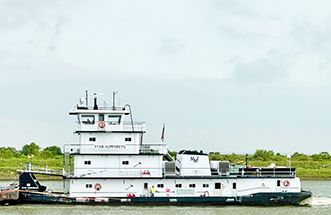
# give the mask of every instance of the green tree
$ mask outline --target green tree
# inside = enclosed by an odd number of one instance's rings
[[[0,147],[0,158],[8,158],[17,157],[19,154],[17,150],[15,149],[17,148],[11,147]]]
[[[22,148],[22,149],[21,153],[25,155],[33,155],[35,156],[40,154],[41,147],[35,143],[33,141],[32,143],[24,145]]]
[[[274,156],[274,152],[270,150],[269,151],[265,150],[256,150],[255,155],[254,153],[253,158],[259,160],[263,161],[267,161],[272,160]]]
[[[303,154],[303,153],[296,152],[291,156],[293,160],[302,161],[307,161],[312,160],[311,156]]]
[[[62,152],[60,147],[56,146],[48,146],[50,147],[45,147],[47,148],[43,149],[42,154],[45,156],[49,156],[53,157],[57,155],[62,155]]]
[[[314,158],[312,159],[316,161],[330,160],[331,158],[330,154],[327,152],[321,152],[318,154],[314,154],[310,157]]]

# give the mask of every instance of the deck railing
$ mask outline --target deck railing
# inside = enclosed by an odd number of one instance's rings
[[[84,123],[77,121],[76,122],[76,130],[79,131],[125,131],[132,132],[130,131],[141,132],[145,132],[145,123],[143,122],[136,122],[130,123],[132,122],[127,121],[120,123],[115,122],[105,120],[107,121],[101,121],[102,122],[104,123],[104,127],[100,127],[100,121],[94,121],[95,122],[88,123]]]
[[[66,176],[68,173],[63,169],[54,169],[48,168],[48,165],[45,165],[45,167],[35,166],[31,164],[33,163],[29,163],[29,164],[24,165],[22,169],[16,171],[21,172],[30,172],[38,174],[50,175],[57,176]]]

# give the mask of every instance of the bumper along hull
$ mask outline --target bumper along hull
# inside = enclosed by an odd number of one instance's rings
[[[299,193],[258,193],[247,196],[229,197],[153,197],[117,198],[76,198],[68,197],[64,195],[54,195],[50,193],[37,193],[29,192],[21,193],[20,198],[20,203],[57,204],[88,204],[111,205],[150,205],[154,206],[161,205],[189,205],[193,206],[214,205],[241,205],[264,206],[298,205],[300,205],[306,200],[312,196],[311,192],[307,191],[303,191]]]

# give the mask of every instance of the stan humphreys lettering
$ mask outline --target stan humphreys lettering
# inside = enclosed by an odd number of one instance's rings
[[[95,145],[95,148],[98,149],[124,149],[127,147],[124,145]]]

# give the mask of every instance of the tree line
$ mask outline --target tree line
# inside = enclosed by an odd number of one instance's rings
[[[219,152],[210,152],[209,154],[210,160],[228,160],[235,163],[243,163],[247,161],[253,161],[270,162],[268,161],[277,162],[287,162],[289,158],[285,155],[275,152],[271,150],[266,150],[260,149],[256,150],[254,154],[234,154],[236,153],[228,154],[222,154]],[[41,157],[50,158],[62,155],[61,147],[57,146],[50,146],[43,148],[33,142],[25,145],[19,150],[13,147],[0,147],[0,158],[25,157]],[[291,155],[291,161],[331,161],[331,155],[326,151],[315,154],[307,155],[302,153],[296,152]],[[176,157],[177,152],[171,150],[170,154],[174,157]]]
[[[0,147],[0,158],[27,157],[41,157],[50,158],[55,157],[62,154],[61,148],[58,146],[49,146],[45,148],[40,147],[40,146],[33,142],[25,145],[19,150],[14,147]]]

